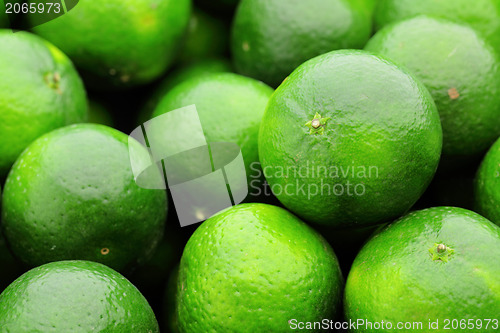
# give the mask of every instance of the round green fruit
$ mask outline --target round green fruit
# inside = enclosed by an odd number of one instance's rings
[[[422,14],[436,16],[468,24],[481,33],[500,51],[500,0],[477,0],[473,1],[465,0],[421,0],[417,1],[411,0],[379,0],[374,19],[375,27],[377,30],[390,23]]]
[[[416,332],[420,331],[447,332],[451,330],[455,332],[498,332],[498,322],[490,321],[487,328],[487,319],[498,320],[498,311],[500,307],[500,228],[478,214],[460,208],[446,207],[437,207],[411,213],[386,227],[367,242],[354,261],[346,283],[344,302],[346,320],[376,323],[385,322],[384,328],[377,329],[373,326],[361,325],[351,332]],[[438,327],[429,327],[429,321],[433,323],[438,321]]]
[[[480,166],[476,176],[474,190],[474,205],[477,212],[489,219],[500,226],[500,140],[497,140],[485,156]]]
[[[490,45],[470,27],[445,20],[424,16],[420,16],[399,22],[387,26],[375,34],[366,45],[365,49],[382,55],[406,67],[420,79],[431,92],[440,114],[443,131],[443,156],[458,159],[477,155],[487,150],[500,134],[500,57]]]
[[[177,286],[176,311],[178,328],[180,333],[231,332],[287,332],[293,324],[290,320],[294,318],[303,321],[318,321],[324,318],[334,318],[339,309],[343,280],[335,254],[329,245],[319,234],[296,217],[282,208],[263,204],[240,204],[213,216],[198,227],[186,245],[180,264]]]
[[[167,203],[165,191],[149,190],[138,187],[134,180],[129,155],[128,136],[104,125],[81,124],[65,127],[42,136],[28,147],[16,162],[6,181],[2,205],[2,227],[7,241],[14,254],[27,264],[34,266],[53,261],[72,259],[92,260],[103,263],[117,270],[126,270],[142,263],[150,257],[161,239],[166,218]],[[146,149],[135,141],[130,141],[134,149]]]
[[[442,132],[438,112],[430,94],[423,84],[406,70],[383,58],[364,51],[344,50],[331,52],[308,61],[295,70],[273,94],[268,104],[261,126],[259,138],[259,155],[264,173],[272,191],[287,208],[308,221],[339,227],[352,227],[372,225],[391,220],[404,214],[419,198],[433,177],[440,158],[442,139]]]
[[[326,52],[338,49],[357,48],[362,48],[370,37],[372,21],[365,8],[361,2],[344,0],[280,0],[276,1],[260,0],[242,0],[239,4],[233,25],[231,47],[236,70],[240,73],[263,81],[274,87],[278,86],[295,68],[305,61]]]
[[[86,93],[80,77],[69,59],[56,47],[35,35],[24,32],[13,33],[12,30],[0,29],[0,168],[0,179],[4,178],[20,153],[33,141],[40,136],[54,129],[74,123],[86,121],[87,111]]]
[[[127,333],[134,332],[159,333],[158,325],[154,313],[146,300],[134,286],[121,275],[110,268],[99,263],[84,261],[61,261],[43,265],[27,272],[11,284],[0,296],[0,326],[3,332],[9,333],[26,332],[40,333],[45,332],[70,332],[81,333],[93,332]]]
[[[59,18],[35,27],[33,31],[61,48],[75,63],[82,72],[87,82],[91,87],[99,89],[122,88],[148,83],[160,76],[173,62],[189,20],[191,4],[190,0],[109,0],[104,3],[96,0],[81,0],[75,8]]]

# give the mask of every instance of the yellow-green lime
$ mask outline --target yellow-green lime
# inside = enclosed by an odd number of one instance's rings
[[[58,49],[38,36],[24,32],[13,32],[7,29],[0,29],[0,168],[0,179],[4,178],[20,153],[34,140],[41,135],[59,127],[79,122],[85,121],[87,117],[87,109],[86,94],[81,79],[69,59]]]
[[[288,332],[294,324],[291,320],[295,319],[303,322],[334,318],[339,311],[343,280],[335,254],[326,241],[315,231],[288,211],[274,206],[254,203],[237,205],[211,217],[199,226],[187,243],[180,263],[176,299],[176,313],[179,332],[184,333],[231,332],[247,333],[254,332]]]
[[[422,81],[431,92],[440,114],[443,130],[443,153],[444,157],[465,158],[479,154],[487,150],[500,134],[500,57],[489,43],[468,26],[426,16],[419,16],[389,25],[376,33],[367,44],[364,49],[383,55],[399,64],[404,65]]]
[[[371,35],[372,21],[362,1],[334,0],[280,0],[276,1],[260,0],[242,0],[239,5],[233,22],[231,47],[235,68],[240,73],[263,81],[274,87],[278,86],[295,68],[305,61],[326,52],[338,49],[355,48],[362,48]]]
[[[2,204],[2,229],[8,243],[14,254],[27,264],[34,266],[53,261],[72,259],[92,260],[103,263],[117,270],[125,271],[146,261],[152,254],[161,239],[166,218],[167,204],[165,191],[141,189],[134,181],[128,149],[146,149],[136,141],[128,142],[128,136],[109,127],[95,124],[79,124],[58,129],[39,138],[24,151],[14,165],[6,181]]]
[[[98,332],[121,333],[159,333],[158,324],[151,308],[146,300],[141,294],[127,279],[107,266],[98,263],[86,261],[61,261],[43,265],[27,272],[11,284],[0,296],[0,326],[5,333],[13,333],[30,332],[34,333],[51,332],[72,332],[79,333]]]
[[[59,18],[35,27],[33,31],[50,41],[60,48],[72,59],[83,74],[88,84],[94,88],[121,88],[147,83],[158,77],[172,64],[189,20],[191,4],[190,0],[109,0],[105,2],[88,0],[81,0],[75,8]]]
[[[500,228],[483,217],[465,209],[449,207],[437,207],[411,213],[386,227],[367,242],[354,261],[346,283],[344,305],[346,320],[355,322],[361,320],[372,325],[362,324],[350,332],[486,332],[498,332],[499,328],[498,316],[500,305]],[[429,327],[429,323],[437,322],[438,326]],[[385,326],[380,326],[383,320]]]
[[[272,191],[287,208],[307,221],[338,227],[359,227],[381,223],[401,216],[417,201],[433,177],[439,161],[441,151],[442,133],[438,112],[430,94],[423,84],[408,71],[383,58],[368,52],[355,50],[341,50],[328,53],[308,61],[295,70],[272,95],[263,118],[259,138],[259,155],[263,170]]]

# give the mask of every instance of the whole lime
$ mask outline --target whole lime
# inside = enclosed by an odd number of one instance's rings
[[[273,92],[273,89],[259,81],[233,73],[212,73],[187,80],[176,86],[165,95],[158,105],[153,114],[155,117],[170,111],[195,104],[207,142],[228,142],[235,143],[240,147],[249,180],[252,175],[252,171],[258,161],[257,141],[260,123],[270,96]],[[174,145],[178,142],[183,142],[184,138],[179,137],[176,142],[168,142],[169,145]]]
[[[421,14],[425,14],[445,18],[459,22],[463,22],[468,24],[488,38],[495,47],[500,51],[500,1],[496,0],[477,0],[473,1],[465,0],[421,0],[417,1],[411,0],[379,0],[375,13],[374,21],[376,30],[377,30],[390,23]]]
[[[500,228],[478,214],[460,208],[446,207],[437,207],[411,213],[386,227],[366,243],[354,261],[346,283],[344,302],[346,320],[370,322],[372,326],[363,323],[351,332],[416,332],[420,330],[431,332],[498,332],[498,311],[500,307],[500,266],[498,262],[500,255]],[[373,324],[385,322],[385,327],[377,329]],[[429,327],[429,322],[435,323],[437,319],[438,327]]]
[[[35,266],[54,261],[70,259],[90,260],[100,262],[118,270],[125,270],[142,263],[151,256],[161,238],[166,218],[167,203],[165,192],[139,188],[135,182],[129,158],[128,136],[109,127],[93,124],[78,124],[58,129],[39,138],[24,151],[14,165],[6,181],[2,205],[2,227],[7,241],[14,254],[27,264]],[[145,149],[137,142],[133,149]]]
[[[489,219],[500,226],[500,140],[497,140],[485,156],[478,170],[475,181],[474,192],[474,205],[477,212]]]
[[[20,153],[34,140],[43,134],[62,126],[85,121],[87,116],[87,108],[86,95],[81,79],[69,59],[57,48],[35,35],[24,32],[14,33],[10,30],[0,30],[0,168],[0,179],[4,178]]]
[[[421,80],[431,92],[440,114],[443,131],[443,155],[458,158],[462,158],[477,155],[487,150],[500,134],[500,57],[490,45],[470,27],[445,20],[422,16],[412,18],[387,26],[375,34],[366,45],[365,49],[382,55],[405,66]]]
[[[109,0],[105,2],[90,0],[81,0],[76,7],[61,17],[33,28],[34,32],[50,41],[63,50],[83,73],[86,80],[93,88],[120,88],[148,83],[161,75],[173,62],[189,20],[191,4],[190,0],[169,0],[165,1],[153,0]],[[34,0],[30,0],[30,3],[38,3]]]
[[[363,4],[359,1],[337,0],[280,0],[276,1],[260,0],[242,0],[238,7],[233,25],[231,46],[235,68],[240,73],[263,81],[274,87],[278,86],[295,68],[305,61],[326,52],[338,49],[355,48],[362,48],[370,37],[372,21]]]
[[[0,326],[3,332],[78,332],[85,333],[93,331],[98,332],[122,333],[139,332],[152,333],[159,332],[158,325],[154,313],[146,300],[136,288],[124,277],[110,268],[99,263],[84,261],[60,261],[46,264],[31,270],[20,277],[0,294]]]
[[[208,332],[286,332],[295,324],[288,320],[295,319],[303,322],[320,320],[324,318],[334,318],[339,309],[343,280],[335,254],[329,245],[319,234],[296,217],[282,208],[263,204],[244,204],[235,206],[215,215],[199,226],[186,245],[180,264],[177,286],[176,311],[179,332],[203,333]]]
[[[285,206],[304,219],[321,224],[342,227],[365,226],[384,222],[401,216],[416,202],[432,179],[439,161],[441,151],[442,133],[438,112],[430,94],[423,84],[406,70],[383,58],[364,51],[343,50],[331,52],[308,61],[295,70],[273,94],[268,104],[261,126],[259,138],[259,155],[263,170],[272,191]]]

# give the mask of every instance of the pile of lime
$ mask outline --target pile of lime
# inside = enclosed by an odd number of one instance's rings
[[[500,0],[124,0],[68,0],[57,3],[17,0],[0,2],[0,333],[82,332],[157,333],[406,332],[500,332]]]

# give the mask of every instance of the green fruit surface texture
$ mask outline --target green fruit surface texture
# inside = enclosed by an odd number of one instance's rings
[[[371,35],[371,18],[363,4],[358,1],[336,0],[279,0],[275,1],[261,0],[242,0],[238,7],[233,25],[231,46],[235,68],[240,73],[263,81],[274,87],[278,86],[295,68],[305,61],[326,52],[338,49],[355,48],[362,48]]]
[[[2,228],[9,246],[15,255],[27,264],[34,266],[53,261],[72,259],[92,260],[103,263],[117,270],[126,270],[142,263],[150,257],[161,239],[166,218],[167,204],[165,191],[142,189],[135,183],[131,168],[127,143],[128,136],[118,131],[102,125],[90,124],[79,124],[62,128],[47,134],[37,140],[26,149],[16,162],[6,181],[2,204]],[[137,141],[137,149],[144,149]]]
[[[290,332],[290,319],[295,318],[304,321],[316,321],[325,318],[334,318],[340,307],[339,299],[342,291],[343,280],[335,254],[329,245],[318,233],[284,209],[264,204],[240,204],[215,215],[203,223],[195,232],[187,243],[180,264],[177,286],[176,311],[179,332],[185,333],[230,332]]]
[[[460,208],[446,207],[435,207],[411,213],[386,227],[367,242],[354,261],[347,280],[344,299],[344,305],[346,320],[356,321],[361,318],[366,322],[386,322],[385,328],[377,329],[366,326],[361,326],[351,332],[416,332],[420,331],[433,332],[498,332],[498,322],[491,321],[486,328],[486,319],[498,320],[500,301],[500,228],[478,214]],[[429,329],[429,320],[439,324],[437,329]],[[387,329],[388,323],[393,324],[392,329]],[[446,318],[450,321],[446,330]],[[403,323],[398,330],[397,323]],[[421,322],[420,328],[414,325]]]
[[[77,72],[69,59],[56,47],[35,35],[25,32],[13,32],[7,29],[0,29],[0,162],[0,179],[4,178],[20,153],[33,141],[40,136],[54,129],[71,124],[85,121],[87,117],[87,110],[86,93],[82,82]]]
[[[390,23],[422,14],[430,15],[444,18],[468,24],[478,31],[491,41],[492,45],[500,51],[500,0],[477,0],[473,1],[465,0],[421,0],[417,1],[411,0],[380,0],[376,10],[374,20],[376,30]]]
[[[485,156],[478,170],[474,184],[474,205],[477,212],[489,219],[500,226],[500,140],[497,140]]]
[[[443,130],[443,155],[461,158],[484,153],[500,135],[500,57],[489,43],[468,26],[426,16],[420,16],[399,22],[387,26],[375,34],[365,47],[366,50],[380,54],[406,67],[420,79],[431,92],[440,114]]]
[[[157,78],[172,64],[189,20],[191,4],[190,0],[109,0],[105,2],[92,0],[80,0],[77,6],[61,17],[33,28],[33,31],[61,48],[75,63],[91,86],[97,89],[123,88],[147,83]]]
[[[28,332],[32,333],[65,332],[85,333],[92,332],[125,333],[159,333],[158,324],[151,308],[146,300],[136,288],[120,274],[108,267],[98,263],[85,261],[62,261],[43,265],[27,272],[11,284],[0,296],[0,327],[4,333],[17,333]]]
[[[307,221],[339,227],[351,227],[372,225],[397,218],[405,213],[419,198],[431,180],[437,167],[441,153],[442,133],[438,112],[430,94],[423,84],[406,70],[385,59],[364,51],[352,50],[342,50],[328,53],[308,61],[295,70],[273,94],[268,104],[261,126],[259,138],[259,155],[264,173],[272,191],[287,208]]]

